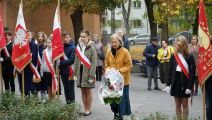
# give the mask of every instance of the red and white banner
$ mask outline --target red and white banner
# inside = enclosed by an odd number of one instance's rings
[[[54,20],[53,31],[52,47],[52,60],[55,61],[61,57],[62,57],[64,53],[64,49],[61,36],[61,31],[60,16],[59,11],[60,9],[59,4],[58,4],[55,14]]]
[[[73,69],[73,65],[69,66],[68,65],[69,73],[69,80],[73,80],[73,76],[74,72]],[[68,57],[64,54],[61,58],[61,60],[68,60]]]
[[[79,59],[86,67],[86,68],[90,69],[91,67],[91,63],[89,59],[81,52],[79,45],[76,47],[76,54]]]
[[[55,72],[52,65],[49,63],[53,62],[47,58],[50,58],[46,56],[48,56],[46,49],[44,52],[44,56],[43,56],[49,70],[50,70],[52,77],[52,93],[55,94],[56,94],[56,93],[58,89],[58,82],[56,77],[55,76]]]
[[[210,42],[210,36],[209,32],[208,27],[204,5],[203,0],[199,0],[199,12],[198,25],[199,25],[198,29],[198,33],[200,45],[199,49],[198,60],[197,68],[198,70],[198,79],[201,86],[204,85],[205,81],[212,75],[212,48]]]
[[[4,48],[6,45],[6,40],[4,30],[3,21],[1,16],[1,12],[0,15],[0,50]]]
[[[187,63],[182,54],[178,53],[179,54],[175,53],[174,54],[175,58],[178,64],[187,78],[189,79],[190,78],[189,75],[189,68]]]
[[[27,39],[26,28],[24,19],[23,12],[22,4],[20,4],[19,9],[17,21],[15,32],[14,44],[12,52],[12,61],[16,69],[20,72],[24,69],[26,65],[30,62],[32,58],[32,53],[31,55],[29,43]]]

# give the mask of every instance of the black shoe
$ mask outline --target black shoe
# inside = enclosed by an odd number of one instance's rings
[[[146,89],[149,91],[151,91],[151,88]]]
[[[153,89],[158,90],[162,90],[160,88],[156,87]]]

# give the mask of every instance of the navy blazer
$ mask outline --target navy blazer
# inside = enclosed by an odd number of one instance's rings
[[[146,65],[151,67],[155,67],[158,66],[159,63],[157,57],[159,46],[156,46],[152,44],[148,44],[150,45],[147,45],[143,53],[143,54],[146,58]],[[155,54],[155,56],[153,59],[153,54]]]
[[[183,89],[188,89],[192,90],[194,84],[195,76],[195,71],[196,69],[195,62],[194,58],[192,54],[190,54],[186,57],[185,58],[185,59],[189,67],[189,77],[190,79],[187,78],[183,72],[181,72],[181,78],[177,80],[181,80],[182,81],[182,85]],[[167,86],[170,86],[170,84],[172,88],[175,85],[176,81],[175,77],[176,73],[176,68],[178,64],[174,56],[175,55],[172,55],[170,60],[169,67],[168,75]]]
[[[4,53],[2,49],[1,53],[2,57],[4,60],[2,63],[2,69],[4,72],[8,72],[9,74],[13,74],[13,72],[14,66],[13,66],[11,58],[12,54],[13,43],[11,41],[10,43],[6,45],[6,47],[10,55],[10,57],[6,57],[5,53]]]
[[[75,54],[75,45],[74,41],[72,41],[68,44],[64,44],[64,52],[65,54],[68,58],[68,60],[60,60],[60,67],[59,65],[60,70],[60,74],[69,74],[69,71],[68,66],[73,65],[74,64]]]

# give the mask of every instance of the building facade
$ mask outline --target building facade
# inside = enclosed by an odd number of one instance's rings
[[[53,30],[53,21],[56,8],[56,5],[50,5],[49,7],[43,6],[42,6],[38,9],[32,13],[26,13],[25,9],[23,10],[24,14],[25,21],[26,25],[26,28],[35,32],[36,33],[40,31],[43,31],[48,34],[51,34]],[[10,28],[8,29],[14,33],[14,32],[16,24],[18,11],[18,6],[15,6],[8,3],[8,0],[1,0],[0,5],[0,10],[2,17],[4,26]],[[85,30],[89,30],[92,35],[94,33],[101,34],[100,25],[100,17],[99,15],[91,14],[84,14],[83,17],[83,26]],[[64,10],[61,10],[60,15],[61,19],[61,23],[62,31],[67,31],[71,33],[72,38],[74,38],[74,35],[72,23],[70,16],[71,15]]]
[[[132,0],[130,15],[130,34],[151,33],[150,32],[149,22],[148,20],[146,7],[145,2],[144,0]],[[121,6],[117,6],[114,12],[115,14],[115,29],[117,30],[121,28],[124,28],[124,22],[122,13],[122,9]],[[103,25],[102,32],[103,30],[107,32],[107,34],[112,34],[111,31],[111,18],[112,12],[110,10],[106,10],[104,17],[105,17],[105,24]],[[126,9],[129,3],[125,3]]]

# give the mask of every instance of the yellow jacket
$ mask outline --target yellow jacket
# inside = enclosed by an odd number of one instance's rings
[[[175,53],[174,52],[174,51],[173,47],[169,46],[167,46],[167,54],[168,55],[164,56],[164,50],[165,49],[161,48],[158,50],[158,54],[157,57],[160,63],[162,63],[169,62],[171,57],[171,54]]]
[[[130,81],[130,72],[132,64],[132,62],[130,54],[126,48],[122,47],[120,49],[116,51],[116,53],[115,58],[113,55],[110,49],[109,51],[108,51],[105,58],[105,70],[107,70],[111,68],[114,68],[120,71],[120,72],[124,78],[124,85],[129,85]]]

